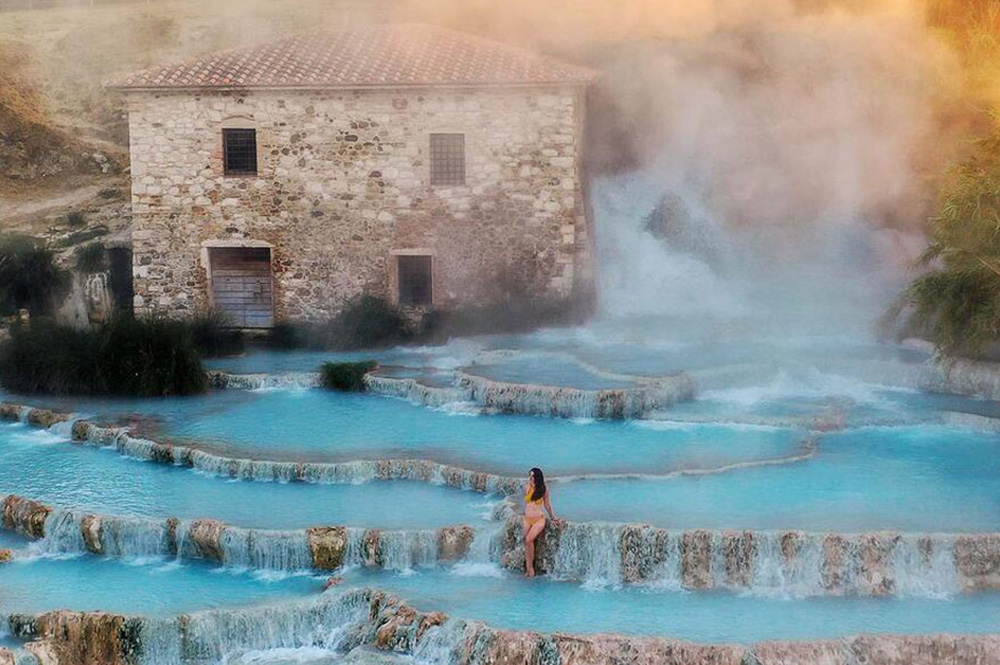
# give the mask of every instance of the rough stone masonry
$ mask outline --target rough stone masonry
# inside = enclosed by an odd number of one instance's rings
[[[334,314],[346,300],[364,291],[392,299],[398,297],[397,256],[415,254],[432,256],[433,303],[435,307],[493,303],[508,297],[570,298],[591,281],[591,249],[580,169],[585,86],[578,81],[514,85],[320,87],[291,89],[148,86],[134,79],[125,87],[129,117],[133,208],[134,291],[136,311],[185,315],[211,306],[211,249],[218,247],[270,248],[275,319],[311,320]],[[433,186],[430,180],[430,134],[464,134],[465,185]],[[222,129],[256,129],[256,175],[225,175]]]

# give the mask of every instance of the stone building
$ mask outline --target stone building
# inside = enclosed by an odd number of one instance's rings
[[[214,306],[242,327],[268,327],[276,321],[325,318],[361,291],[383,296],[404,306],[445,308],[515,297],[571,298],[586,290],[591,280],[591,249],[581,168],[584,92],[594,73],[507,45],[431,26],[398,24],[303,36],[133,73],[108,84],[125,95],[129,118],[133,216],[133,269],[135,311],[185,315]]]

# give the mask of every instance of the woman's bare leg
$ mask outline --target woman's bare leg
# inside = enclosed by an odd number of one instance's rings
[[[541,519],[533,524],[529,527],[525,536],[526,577],[534,577],[535,573],[534,568],[535,540],[545,527],[545,520]]]

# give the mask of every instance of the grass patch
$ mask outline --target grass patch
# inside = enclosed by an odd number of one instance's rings
[[[0,314],[7,315],[15,314],[18,310],[25,308],[33,315],[45,315],[51,313],[58,299],[65,291],[69,284],[69,273],[56,265],[53,252],[37,244],[33,239],[21,236],[12,236],[0,242]]]
[[[80,228],[84,226],[86,222],[86,219],[84,213],[79,211],[73,211],[68,213],[66,217],[67,224],[72,228]]]
[[[5,389],[22,394],[97,395],[141,397],[188,395],[204,392],[209,385],[192,337],[190,326],[182,322],[156,318],[138,319],[121,315],[96,328],[80,329],[55,323],[46,319],[33,319],[30,324],[12,327],[9,339],[0,346],[0,383]]]
[[[365,390],[364,375],[373,370],[378,366],[377,362],[369,360],[358,362],[327,362],[320,367],[321,383],[326,389],[350,392],[361,392]]]
[[[385,348],[413,341],[415,334],[413,327],[400,310],[385,299],[369,295],[362,295],[350,301],[335,317],[324,323],[301,326],[298,331],[297,340],[295,335],[285,341],[298,342],[300,346],[313,349],[346,351],[370,348]]]
[[[195,347],[203,357],[217,357],[237,355],[245,351],[245,336],[241,330],[231,327],[231,323],[225,315],[213,309],[206,314],[192,320],[190,324],[192,337]]]

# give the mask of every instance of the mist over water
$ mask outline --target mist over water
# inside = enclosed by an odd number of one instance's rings
[[[680,195],[652,170],[598,178],[590,185],[595,224],[599,323],[635,326],[670,325],[664,336],[722,340],[747,336],[831,335],[872,336],[876,320],[899,291],[908,275],[904,262],[897,261],[897,252],[909,255],[919,248],[920,236],[878,229],[862,220],[836,224],[820,221],[806,227],[766,226],[728,227],[699,201]],[[665,220],[675,231],[662,236],[649,227],[663,221],[664,208],[675,217]],[[798,250],[790,255],[780,248],[794,234]],[[686,214],[676,214],[677,206],[688,206]],[[665,197],[676,205],[662,206]]]
[[[923,244],[922,227],[934,204],[934,180],[950,158],[940,147],[959,129],[942,119],[955,95],[956,60],[925,24],[922,3],[874,3],[863,9],[836,2],[805,8],[789,2],[753,2],[755,9],[725,15],[717,2],[715,20],[688,34],[638,40],[606,57],[601,85],[629,135],[617,141],[632,153],[632,167],[591,181],[600,319],[639,325],[637,318],[654,319],[672,328],[669,338],[687,332],[699,338],[844,334],[871,338],[875,322],[904,286]]]

